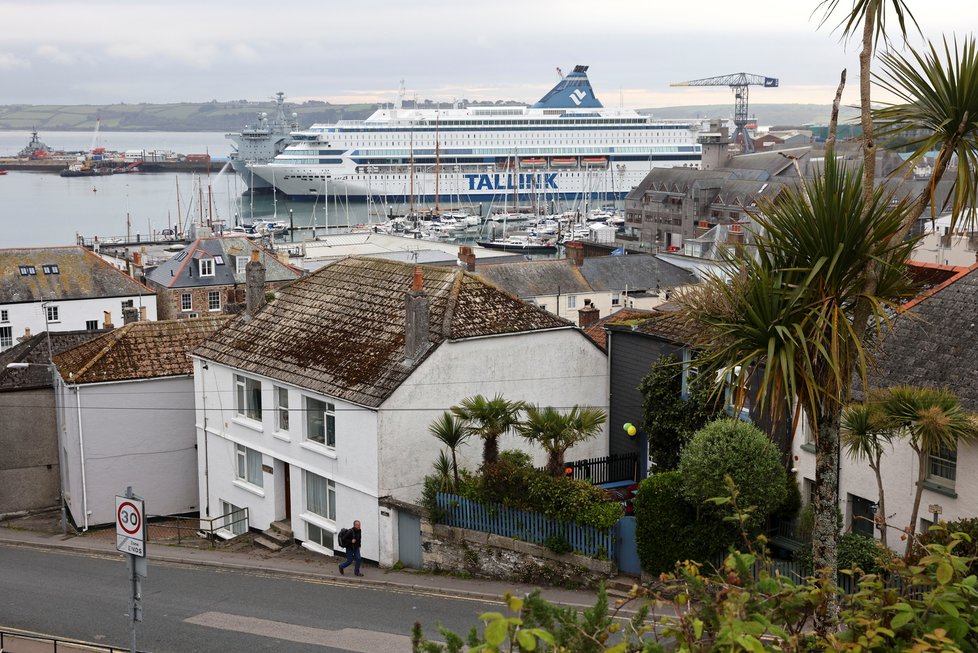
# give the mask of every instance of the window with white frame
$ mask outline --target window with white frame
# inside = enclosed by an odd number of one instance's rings
[[[98,330],[98,320],[87,320],[85,324],[86,324],[85,329],[91,331]]]
[[[611,298],[611,306],[617,306],[621,305],[621,292],[613,292]]]
[[[275,430],[282,432],[289,432],[289,394],[286,388],[275,386],[273,389],[273,393],[275,409]]]
[[[304,483],[305,487],[306,511],[331,521],[336,521],[336,489],[334,481],[304,470]]]
[[[202,277],[214,276],[214,263],[213,259],[209,258],[203,258],[199,260],[199,275]]]
[[[244,256],[235,256],[236,272],[238,274],[244,274],[246,271],[246,267],[250,257]]]
[[[261,453],[257,451],[236,443],[236,478],[247,482],[258,487],[263,487],[262,458]]]
[[[317,442],[331,448],[335,448],[335,406],[331,403],[324,402],[305,396],[306,434],[306,440]]]
[[[248,530],[247,515],[246,510],[221,499],[221,508],[223,519],[223,528],[236,536],[244,534]]]
[[[955,487],[956,476],[957,454],[956,444],[952,447],[941,446],[937,451],[927,454],[928,471],[927,480],[936,485],[951,489]]]
[[[212,290],[208,292],[208,311],[217,311],[221,309],[221,305],[220,290]]]
[[[9,321],[9,312],[6,310],[0,310],[0,322],[4,323]]]
[[[192,311],[192,293],[182,293],[181,296],[181,311]]]
[[[261,384],[258,380],[238,375],[235,375],[236,397],[235,407],[237,415],[260,421],[262,417]]]
[[[47,322],[59,322],[59,306],[46,306],[46,316]]]
[[[567,309],[575,309],[577,306],[577,295],[567,295]]]
[[[307,522],[307,540],[325,548],[332,550],[336,548],[334,540],[334,534],[327,530],[313,524]]]
[[[0,327],[0,349],[11,348],[13,344],[12,327]]]

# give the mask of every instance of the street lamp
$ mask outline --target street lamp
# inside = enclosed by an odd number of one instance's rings
[[[53,363],[12,362],[7,364],[6,369],[26,369],[30,367],[44,367],[50,371],[52,380],[52,391],[54,392],[55,404],[56,432],[59,463],[59,487],[60,521],[62,534],[67,534],[67,521],[64,484],[65,464],[62,437],[61,403],[59,399],[57,366]]]

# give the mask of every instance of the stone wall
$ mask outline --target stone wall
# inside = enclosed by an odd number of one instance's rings
[[[614,575],[616,571],[613,562],[572,554],[557,554],[544,547],[497,535],[431,523],[427,520],[422,520],[423,569],[433,571],[465,573],[478,577],[506,580],[527,584],[543,584],[570,587],[596,587],[597,583]]]

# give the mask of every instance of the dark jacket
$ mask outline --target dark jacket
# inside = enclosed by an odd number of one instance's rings
[[[350,549],[359,549],[361,546],[361,537],[362,539],[361,529],[351,529],[353,534],[352,537],[353,542],[352,546],[345,548]]]

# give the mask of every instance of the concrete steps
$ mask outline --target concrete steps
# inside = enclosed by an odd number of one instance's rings
[[[620,599],[628,598],[634,584],[641,586],[641,581],[637,578],[632,578],[625,576],[620,576],[612,579],[605,580],[605,586],[606,592],[609,598]]]
[[[293,532],[289,523],[284,521],[274,522],[260,535],[255,537],[255,544],[272,552],[278,552],[285,548],[292,546],[295,542]]]

